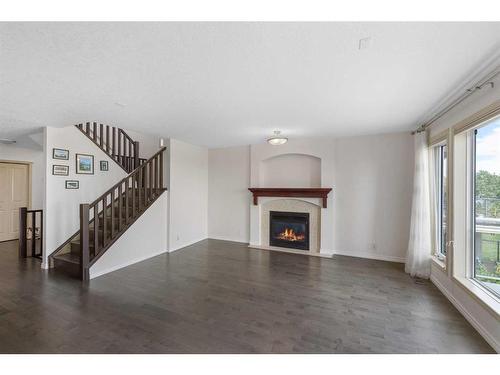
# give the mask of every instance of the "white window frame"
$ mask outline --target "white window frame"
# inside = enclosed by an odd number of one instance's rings
[[[442,201],[443,193],[443,168],[448,169],[449,150],[447,141],[444,141],[432,146],[432,156],[433,190],[433,205],[432,209],[434,220],[433,219],[434,234],[433,238],[434,246],[434,256],[439,260],[446,264],[446,255],[448,246],[449,238],[443,241],[442,234],[442,221],[443,205]],[[446,163],[443,163],[443,147],[446,147],[447,157]],[[449,193],[446,191],[446,196],[448,200],[447,204],[448,210],[450,206],[449,197]],[[447,233],[449,233],[449,222],[447,223]],[[446,188],[448,191],[449,187],[449,179]],[[447,170],[447,179],[449,178],[449,174]],[[449,211],[447,217],[449,221]]]

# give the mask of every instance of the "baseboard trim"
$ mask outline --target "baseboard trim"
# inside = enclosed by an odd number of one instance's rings
[[[473,316],[447,289],[442,283],[440,283],[431,273],[430,280],[440,291],[455,307],[464,317],[476,330],[494,350],[498,353],[500,353],[500,344]]]
[[[251,248],[268,251],[273,251],[285,253],[302,255],[309,256],[327,258],[331,259],[331,255],[319,253],[316,253],[308,251],[292,249],[283,248],[271,246],[266,246],[250,244],[249,243],[248,247]]]
[[[188,242],[179,246],[174,248],[171,248],[167,251],[170,253],[180,250],[197,243],[199,242],[207,239],[207,237],[204,237],[202,238]]]
[[[406,259],[403,257],[389,255],[369,253],[353,252],[334,251],[333,254],[334,255],[348,256],[353,257],[369,259],[385,261],[400,263],[405,263]]]
[[[128,266],[132,265],[137,263],[157,256],[163,254],[167,252],[167,250],[160,250],[162,251],[158,252],[146,255],[147,256],[140,257],[122,264],[111,267],[107,269],[94,274],[91,273],[91,276],[90,275],[91,280],[98,277]],[[91,272],[92,268],[91,266],[90,271]]]
[[[245,240],[229,238],[225,237],[209,236],[208,239],[218,240],[222,241],[226,241],[239,243],[248,244],[249,242],[247,239],[245,242]]]

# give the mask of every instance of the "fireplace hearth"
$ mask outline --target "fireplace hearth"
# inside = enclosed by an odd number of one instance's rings
[[[309,213],[290,212],[270,211],[270,228],[269,245],[273,246],[304,250],[309,250]]]

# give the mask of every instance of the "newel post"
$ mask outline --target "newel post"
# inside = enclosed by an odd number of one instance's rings
[[[139,165],[139,143],[140,142],[136,141],[134,143],[134,169],[138,167]]]
[[[84,281],[89,281],[89,260],[90,256],[89,251],[89,204],[80,204],[80,265],[81,279]]]
[[[19,257],[22,258],[27,258],[27,207],[20,207],[19,210]]]
[[[160,154],[159,173],[160,189],[164,189],[165,187],[163,174],[164,162],[164,156],[165,150],[163,150]]]

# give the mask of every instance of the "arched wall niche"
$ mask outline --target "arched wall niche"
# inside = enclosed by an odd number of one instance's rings
[[[260,162],[259,187],[280,188],[317,188],[321,187],[321,159],[315,156],[305,154],[293,153],[288,154],[284,154],[271,157]]]

